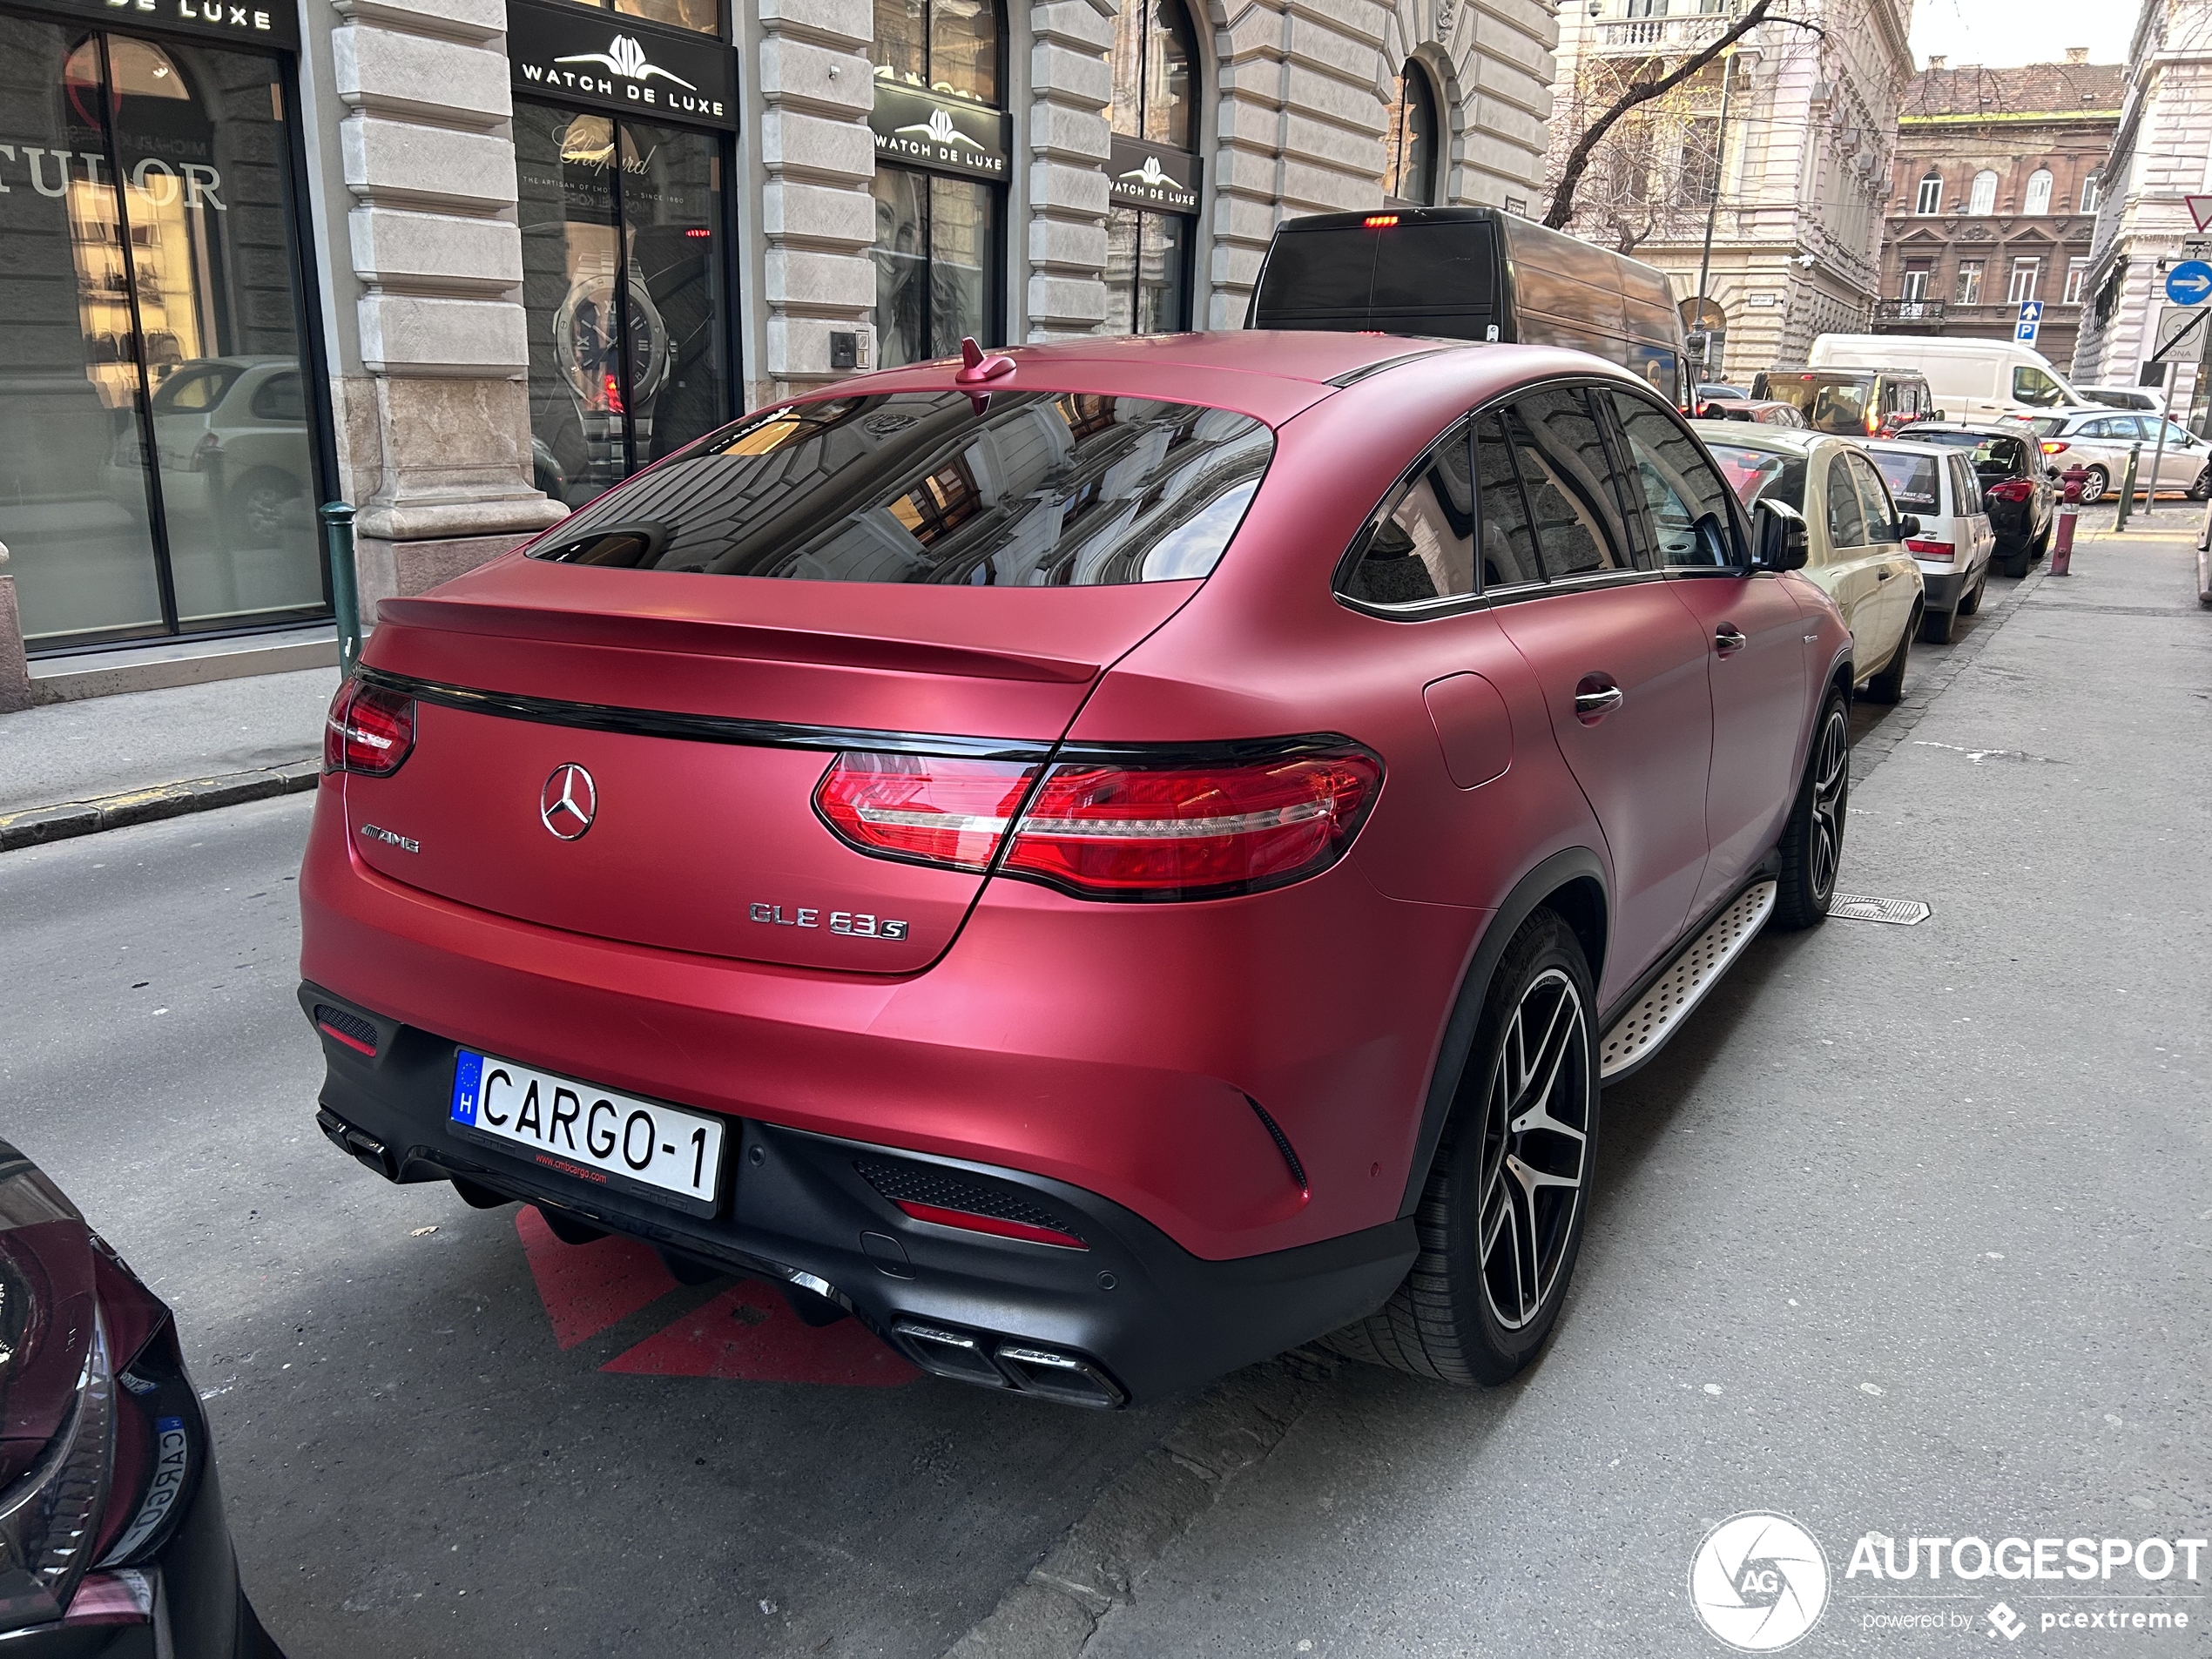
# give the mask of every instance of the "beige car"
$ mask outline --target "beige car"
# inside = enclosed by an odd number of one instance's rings
[[[1853,441],[1830,435],[1735,422],[1698,421],[1690,422],[1747,508],[1762,497],[1795,508],[1806,520],[1809,558],[1804,572],[1834,599],[1853,636],[1854,663],[1863,695],[1873,702],[1895,703],[1901,696],[1912,640],[1920,629],[1925,603],[1922,571],[1904,543],[1921,529],[1917,517],[1899,515],[1885,481],[1865,448]]]

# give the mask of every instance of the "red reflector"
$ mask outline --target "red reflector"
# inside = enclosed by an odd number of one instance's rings
[[[317,1022],[318,1029],[345,1045],[366,1055],[374,1057],[376,1053],[375,1047],[325,1022]]]
[[[897,1207],[912,1218],[948,1227],[1063,1248],[1087,1250],[1088,1246],[1081,1238],[1053,1229],[923,1204],[897,1200]]]
[[[1379,229],[1395,226],[1399,224],[1400,216],[1395,213],[1368,215],[1363,221],[1365,227]]]
[[[1381,766],[1371,753],[1348,746],[1277,755],[1239,765],[1130,767],[1079,762],[1056,765],[1024,813],[1001,867],[1087,897],[1157,900],[1219,897],[1264,890],[1317,873],[1340,857],[1372,806],[1381,779]]]
[[[691,227],[685,230],[684,233],[687,239],[704,239],[710,238],[712,233],[709,228]]]
[[[1037,769],[1034,763],[850,752],[839,755],[816,790],[817,809],[842,838],[862,851],[980,872],[988,867]]]
[[[323,768],[326,772],[348,772],[383,777],[395,772],[409,753],[415,738],[415,705],[413,699],[379,686],[348,681],[341,684],[327,716]]]
[[[1915,556],[1937,561],[1952,561],[1955,555],[1955,547],[1953,543],[1912,538],[1907,538],[1905,545]]]

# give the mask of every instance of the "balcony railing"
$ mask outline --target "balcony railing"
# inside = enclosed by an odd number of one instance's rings
[[[1601,24],[1597,30],[1598,50],[1608,52],[1629,51],[1664,54],[1696,50],[1710,44],[1730,25],[1732,19],[1724,12],[1671,17],[1635,19]]]
[[[1871,325],[1878,330],[1885,327],[1922,327],[1940,326],[1946,321],[1947,308],[1946,302],[1919,299],[1892,299],[1875,301],[1871,314]]]

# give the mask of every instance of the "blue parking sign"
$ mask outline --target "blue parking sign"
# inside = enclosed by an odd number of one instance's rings
[[[2020,303],[2016,324],[2015,339],[2019,343],[2032,344],[2036,341],[2040,329],[2040,322],[2043,309],[2043,301],[2029,300]]]

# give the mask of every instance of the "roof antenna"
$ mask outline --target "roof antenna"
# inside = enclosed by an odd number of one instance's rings
[[[1015,360],[1001,354],[987,355],[974,337],[964,337],[960,344],[964,366],[954,375],[956,382],[962,384],[980,384],[1013,374],[1016,368]]]

